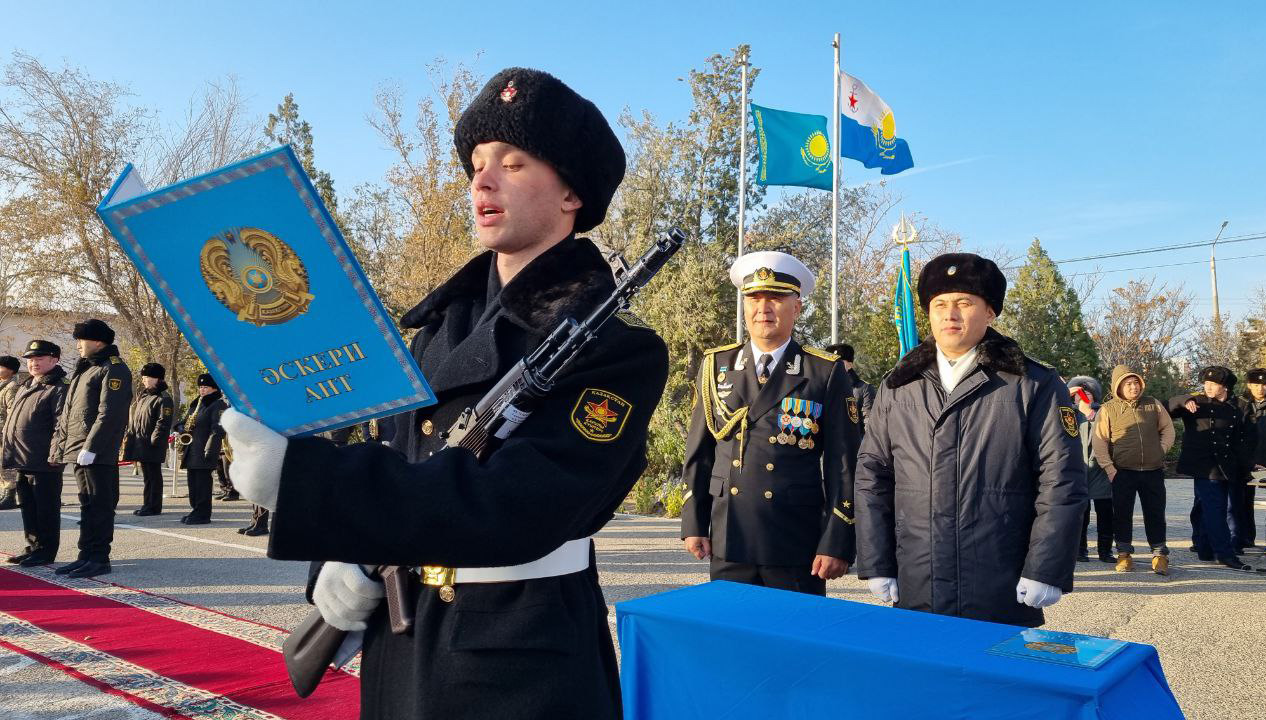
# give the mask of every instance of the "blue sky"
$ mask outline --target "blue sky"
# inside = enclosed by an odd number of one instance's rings
[[[1005,246],[1019,255],[1037,235],[1055,259],[1212,239],[1223,219],[1231,221],[1223,237],[1266,232],[1266,5],[1255,3],[1122,2],[1031,8],[1022,3],[664,2],[626,3],[253,3],[226,1],[212,5],[185,3],[25,3],[6,6],[0,51],[22,50],[55,65],[64,61],[133,89],[135,100],[174,122],[204,82],[233,75],[261,117],[292,91],[317,139],[317,160],[344,192],[360,182],[380,179],[391,159],[364,119],[380,84],[398,83],[411,101],[431,91],[425,67],[436,58],[472,63],[485,77],[510,64],[549,69],[599,105],[612,121],[624,107],[649,110],[663,121],[681,119],[689,104],[688,86],[677,80],[710,56],[745,42],[752,45],[752,63],[762,69],[752,100],[774,108],[830,114],[832,33],[843,33],[845,69],[864,80],[893,107],[899,135],[910,141],[917,168],[890,181],[906,211],[922,213],[978,248]],[[1099,262],[1102,270],[1186,262],[1197,264],[1105,274],[1099,293],[1142,274],[1186,283],[1201,313],[1209,313],[1208,247]],[[1249,290],[1265,282],[1266,257],[1233,259],[1266,253],[1266,239],[1220,247],[1219,287],[1223,312],[1237,316],[1248,310]],[[842,166],[849,185],[879,179],[877,173],[848,162]],[[1066,274],[1092,270],[1094,263],[1064,265]]]

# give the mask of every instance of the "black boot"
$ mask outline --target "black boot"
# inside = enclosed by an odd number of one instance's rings
[[[17,508],[16,493],[14,488],[10,487],[6,487],[0,495],[0,510],[9,510]]]
[[[1078,562],[1088,562],[1089,560],[1088,549],[1083,545],[1080,550],[1077,558]]]

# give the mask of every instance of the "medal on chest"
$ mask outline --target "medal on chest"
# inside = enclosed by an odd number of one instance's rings
[[[822,411],[822,404],[803,399],[787,397],[781,401],[781,413],[778,419],[779,433],[768,440],[772,444],[794,445],[803,450],[812,450],[816,444],[813,436],[821,430],[817,421]]]

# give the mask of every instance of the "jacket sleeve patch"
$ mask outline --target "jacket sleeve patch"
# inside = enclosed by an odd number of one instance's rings
[[[109,379],[109,386],[110,390],[120,390],[122,387],[122,380],[117,378]]]
[[[1074,412],[1071,408],[1060,406],[1059,410],[1064,429],[1070,436],[1074,437],[1078,436],[1076,417]]]
[[[582,436],[594,442],[610,442],[620,437],[633,405],[617,395],[608,391],[589,388],[582,392],[571,414],[571,423]]]

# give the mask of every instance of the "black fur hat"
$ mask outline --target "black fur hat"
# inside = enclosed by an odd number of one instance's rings
[[[21,365],[17,357],[5,355],[0,357],[0,367],[6,368],[16,373],[20,368]]]
[[[583,202],[577,213],[574,230],[578,233],[588,231],[603,221],[610,202],[625,173],[626,159],[620,142],[597,107],[556,78],[542,71],[516,67],[503,70],[490,80],[463,113],[455,128],[454,141],[458,155],[468,175],[473,176],[472,151],[477,144],[495,141],[511,144],[549,163]]]
[[[1200,382],[1212,381],[1226,387],[1228,391],[1234,387],[1237,381],[1235,374],[1229,369],[1225,367],[1216,365],[1207,367],[1201,370],[1199,377]]]
[[[1246,378],[1246,383],[1266,384],[1266,368],[1257,368],[1248,371]]]
[[[824,350],[839,355],[841,360],[849,362],[854,362],[855,354],[854,348],[850,345],[846,343],[839,343],[826,346]]]
[[[115,332],[104,322],[98,319],[93,318],[77,324],[73,328],[72,337],[77,340],[82,339],[98,341],[108,344],[113,344],[115,337]]]
[[[984,298],[997,315],[1002,314],[1007,285],[1005,276],[992,260],[970,253],[950,253],[935,257],[925,265],[919,275],[917,287],[920,304],[926,312],[932,299],[939,295],[956,292],[972,294]]]
[[[139,374],[144,377],[151,377],[160,380],[165,380],[165,369],[161,364],[152,362],[144,365]]]
[[[198,386],[203,386],[211,388],[215,390],[219,390],[218,385],[210,374],[204,373],[198,376],[196,384]]]

